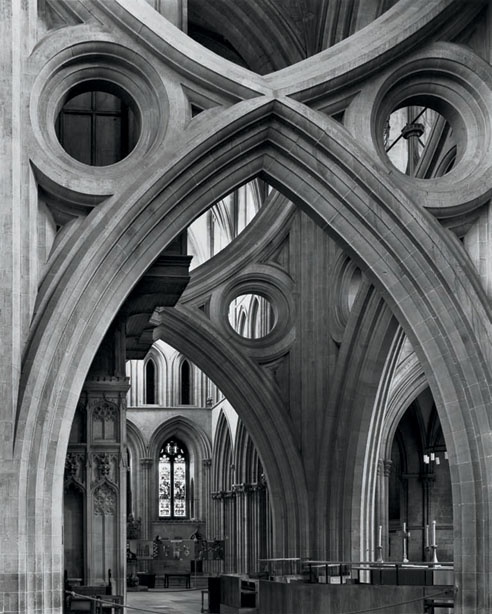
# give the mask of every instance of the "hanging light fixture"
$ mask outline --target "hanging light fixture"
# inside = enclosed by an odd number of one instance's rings
[[[434,463],[438,466],[441,462],[441,460],[437,452],[435,451],[428,451],[423,454],[423,463],[429,465],[430,463]],[[448,455],[447,450],[444,450],[444,459],[448,461]]]

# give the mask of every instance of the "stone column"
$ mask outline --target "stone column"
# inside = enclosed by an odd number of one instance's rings
[[[154,463],[154,459],[150,457],[142,457],[140,460],[140,497],[139,508],[140,516],[142,519],[142,539],[154,539],[156,536],[151,534],[151,520],[153,516],[153,511],[154,499],[151,495],[152,481],[152,474]]]
[[[248,572],[255,572],[259,571],[258,560],[260,558],[261,546],[261,533],[262,529],[261,524],[261,513],[260,506],[261,502],[260,495],[260,489],[257,484],[251,484],[251,487],[249,501],[249,524],[248,528],[250,533],[249,544],[250,544],[248,556]]]
[[[382,525],[382,544],[383,548],[382,553],[383,559],[386,560],[388,556],[389,532],[389,520],[388,516],[389,502],[389,479],[391,471],[392,463],[391,459],[380,459],[378,464],[377,473],[378,482],[377,483],[377,508],[375,534],[374,542],[375,546],[374,550],[376,554],[378,527]]]
[[[244,572],[249,573],[256,571],[258,552],[258,541],[259,537],[258,528],[258,503],[257,492],[255,488],[255,484],[243,484],[243,491],[242,522],[242,528],[244,543]]]
[[[211,459],[202,459],[202,486],[200,498],[200,506],[195,512],[197,518],[206,520],[205,534],[206,534],[208,538],[212,537],[210,534],[210,529],[211,513],[210,504],[211,482],[210,470],[212,463]]]
[[[87,561],[86,584],[94,584],[107,583],[110,569],[113,582],[113,592],[123,595],[126,587],[126,408],[126,395],[129,386],[127,378],[116,377],[98,378],[86,380],[82,397],[86,409],[87,459],[86,524],[86,543]]]
[[[235,540],[235,554],[234,558],[236,563],[236,573],[246,573],[247,569],[247,541],[248,523],[247,504],[248,500],[247,491],[247,483],[233,484],[233,493],[235,497],[235,528],[234,532]]]
[[[198,514],[198,518],[205,520],[204,532],[204,536],[207,541],[212,540],[215,535],[214,530],[214,526],[211,483],[211,473],[210,469],[212,464],[211,458],[207,458],[202,460],[201,499],[199,509],[194,513]],[[203,573],[211,573],[212,569],[212,564],[206,557],[203,562]]]
[[[223,507],[224,519],[223,523],[224,529],[224,548],[225,552],[224,569],[225,573],[232,573],[236,572],[237,535],[236,530],[236,493],[232,490],[223,492]]]
[[[0,371],[0,416],[2,439],[0,450],[0,498],[2,502],[2,516],[0,532],[2,563],[0,570],[2,612],[20,612],[31,602],[55,607],[60,604],[56,589],[62,577],[59,561],[52,553],[38,550],[26,534],[27,522],[32,526],[43,520],[43,512],[36,507],[36,517],[23,517],[23,505],[28,505],[27,501],[18,503],[24,484],[19,482],[19,466],[13,456],[16,430],[16,417],[22,357],[32,321],[33,309],[39,282],[38,254],[44,266],[55,230],[46,222],[47,247],[43,248],[36,229],[37,224],[43,225],[43,216],[38,210],[38,196],[25,145],[29,137],[29,94],[24,81],[24,68],[36,39],[37,3],[31,1],[2,3],[0,26],[1,53],[0,58],[0,70],[2,77],[0,92],[0,243],[1,247],[0,270],[0,330],[1,334]],[[46,583],[55,588],[53,595],[46,598],[42,588]],[[59,533],[50,536],[54,544],[60,537]]]
[[[271,515],[269,511],[270,504],[266,480],[263,474],[261,474],[258,481],[254,486],[255,498],[255,513],[256,535],[255,539],[256,547],[256,558],[255,563],[256,567],[256,571],[260,571],[261,566],[258,562],[258,559],[271,558],[272,554],[271,541],[272,543],[272,536]]]
[[[433,518],[432,502],[431,498],[432,492],[432,487],[435,480],[435,477],[433,473],[424,473],[421,477],[422,481],[423,495],[423,516],[422,561],[428,561],[432,559],[430,546],[431,544],[430,529]],[[426,544],[426,525],[429,525],[429,544]]]
[[[213,541],[216,539],[225,539],[224,518],[224,491],[211,492],[212,506],[212,513],[210,517],[210,528],[209,541]],[[223,561],[209,561],[209,571],[212,573],[219,573],[225,571],[225,560]],[[226,545],[224,543],[224,550],[226,549]]]

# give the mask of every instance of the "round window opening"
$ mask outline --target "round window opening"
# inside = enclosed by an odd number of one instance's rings
[[[55,126],[56,134],[62,146],[69,155],[80,162],[93,166],[108,166],[123,160],[134,148],[140,134],[139,120],[129,96],[120,88],[111,84],[96,82],[89,82],[71,89],[58,115]]]
[[[392,163],[398,170],[409,176],[426,179],[442,176],[451,170],[456,160],[456,140],[450,124],[440,113],[429,107],[412,105],[400,108],[391,113],[385,121],[383,139],[385,152]]]
[[[249,339],[259,339],[264,337],[271,332],[275,324],[275,315],[272,305],[268,299],[261,295],[244,293],[239,295],[230,302],[228,315],[230,324],[237,333],[244,338]]]

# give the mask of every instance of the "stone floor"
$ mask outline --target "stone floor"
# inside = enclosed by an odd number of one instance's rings
[[[201,610],[201,588],[195,589],[174,589],[155,589],[147,591],[127,593],[127,607],[126,612],[130,614],[200,614]],[[207,598],[205,595],[205,609],[207,606]]]

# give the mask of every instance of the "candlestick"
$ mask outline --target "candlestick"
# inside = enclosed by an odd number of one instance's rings
[[[407,549],[407,541],[406,532],[403,536],[403,563],[407,563],[408,562]]]

